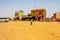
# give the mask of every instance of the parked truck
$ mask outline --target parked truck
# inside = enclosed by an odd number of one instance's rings
[[[8,22],[9,20],[9,18],[5,17],[0,17],[0,22]]]

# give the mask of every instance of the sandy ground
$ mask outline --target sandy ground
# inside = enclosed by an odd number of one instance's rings
[[[29,21],[10,21],[7,23],[3,22],[5,23],[0,23],[0,40],[60,40],[60,23],[58,22],[33,22],[33,24],[31,26]]]

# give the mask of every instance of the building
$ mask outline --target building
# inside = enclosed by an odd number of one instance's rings
[[[16,11],[15,14],[15,19],[19,20],[23,18],[22,17],[24,14],[24,12],[22,11]]]
[[[31,14],[32,16],[36,16],[40,14],[43,16],[43,21],[47,20],[46,19],[46,10],[44,9],[34,9],[36,10],[31,10]]]
[[[56,15],[56,19],[59,20],[60,20],[60,12],[57,12]]]
[[[52,19],[56,21],[60,21],[60,12],[57,12],[53,14]]]

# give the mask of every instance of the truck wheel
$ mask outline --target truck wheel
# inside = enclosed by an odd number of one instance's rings
[[[7,20],[4,22],[9,22]]]

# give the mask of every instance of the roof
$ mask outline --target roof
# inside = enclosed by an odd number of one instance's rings
[[[40,11],[44,10],[47,11],[44,9],[34,9],[30,11]]]

